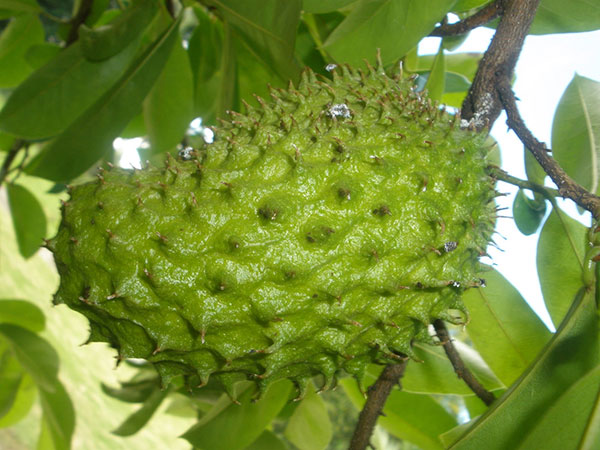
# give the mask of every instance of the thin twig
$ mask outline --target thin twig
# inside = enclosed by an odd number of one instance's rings
[[[369,388],[367,400],[360,414],[352,439],[350,443],[349,450],[362,450],[366,449],[378,418],[382,413],[383,407],[391,391],[396,385],[400,385],[400,380],[404,373],[408,361],[407,360],[397,364],[391,364],[385,367],[385,368],[375,383]]]
[[[447,356],[451,363],[457,376],[465,381],[468,387],[489,407],[495,400],[495,396],[484,388],[475,377],[472,373],[465,365],[460,355],[452,343],[452,342],[447,329],[443,321],[438,318],[433,324],[434,328],[439,339],[443,346]]]
[[[504,0],[502,16],[490,45],[480,63],[472,84],[462,106],[461,115],[465,120],[472,120],[476,128],[480,130],[493,124],[502,110],[502,106],[495,88],[498,77],[511,79],[526,36],[537,9],[540,0]]]
[[[533,155],[558,188],[560,196],[571,199],[580,206],[591,212],[595,219],[600,219],[600,197],[592,194],[568,176],[555,160],[548,154],[549,150],[546,145],[537,140],[526,126],[518,110],[515,97],[508,79],[503,78],[498,80],[497,91],[502,104],[507,114],[507,124],[516,134]]]
[[[93,3],[93,0],[82,0],[82,1],[77,12],[69,22],[71,26],[68,35],[66,39],[66,45],[69,46],[75,42],[78,38],[78,34],[79,28],[85,21],[91,12]]]
[[[25,145],[25,141],[20,139],[16,139],[7,154],[0,169],[0,187],[8,175],[10,171],[11,166],[18,153]]]
[[[523,189],[527,189],[545,196],[546,198],[551,199],[557,197],[562,197],[559,191],[553,188],[548,187],[512,176],[503,170],[497,167],[489,168],[489,172],[492,177],[498,180],[503,181]]]
[[[465,34],[478,27],[484,25],[497,18],[502,14],[503,8],[504,0],[496,0],[496,1],[487,5],[472,15],[456,23],[450,24],[443,24],[435,28],[430,34],[430,36],[438,37],[455,36]]]

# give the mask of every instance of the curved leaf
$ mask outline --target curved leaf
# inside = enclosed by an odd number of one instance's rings
[[[310,13],[319,14],[332,12],[350,5],[353,3],[357,2],[357,0],[303,0],[302,4],[302,8],[305,13]]]
[[[156,388],[152,393],[145,401],[142,407],[129,416],[119,427],[112,432],[113,434],[124,437],[133,435],[145,426],[152,417],[169,392],[167,388],[163,390]]]
[[[501,450],[517,448],[526,440],[529,433],[539,423],[544,414],[570,386],[600,363],[600,354],[598,347],[598,323],[594,295],[582,289],[577,295],[569,311],[557,332],[532,364],[501,398],[496,401],[488,411],[480,417],[450,449],[455,450]],[[569,420],[574,411],[563,411],[563,419]]]
[[[539,278],[544,301],[555,326],[559,324],[568,310],[573,297],[582,285],[581,279],[587,232],[586,228],[577,221],[571,218],[555,206],[542,229],[537,248],[537,265]]]
[[[441,101],[443,95],[445,90],[445,57],[443,45],[440,44],[438,52],[433,62],[429,76],[425,85],[425,89],[429,92],[429,97],[433,100]]]
[[[49,392],[54,391],[57,383],[57,375],[59,362],[57,354],[53,347],[45,340],[34,333],[26,329],[19,326],[5,323],[0,323],[0,338],[4,338],[8,342],[9,346],[16,358],[24,369],[30,374],[39,387]]]
[[[45,327],[45,317],[41,309],[31,302],[21,300],[5,299],[0,299],[0,323],[9,323],[20,326],[34,332],[41,332]]]
[[[42,244],[42,241],[46,234],[47,223],[45,214],[38,200],[28,189],[23,186],[14,184],[7,184],[7,190],[8,198],[15,232],[20,253],[24,258],[28,258],[35,254]]]
[[[81,44],[76,42],[35,72],[15,89],[0,112],[0,129],[26,139],[39,139],[51,137],[61,132],[100,97],[122,74],[133,57],[138,45],[134,43],[114,57],[99,63],[87,61],[82,55]]]
[[[41,23],[36,14],[25,14],[20,16],[14,17],[0,35],[0,72],[0,88],[4,88],[16,86],[24,80],[33,70],[26,61],[25,57],[26,53],[30,46],[44,42],[44,31]]]
[[[494,270],[485,273],[486,287],[471,289],[464,293],[463,300],[469,311],[470,320],[467,326],[467,331],[475,347],[500,380],[507,386],[511,385],[535,358],[541,349],[550,339],[551,334],[515,288],[498,272]]]
[[[0,355],[0,418],[4,417],[13,407],[24,373],[16,358],[8,351],[4,351],[4,353]]]
[[[71,441],[75,426],[75,412],[70,398],[61,383],[56,380],[52,390],[40,389],[39,391],[43,414],[42,434],[46,433],[52,443],[53,450],[69,450],[71,447]]]
[[[137,38],[151,21],[155,15],[158,8],[158,3],[154,0],[134,0],[129,7],[113,20],[110,24],[94,29],[90,28],[85,25],[80,26],[78,32],[82,48],[82,52],[86,59],[93,61],[101,61],[109,58],[117,54]]]
[[[288,448],[284,442],[280,439],[272,431],[266,430],[251,444],[244,450],[287,450]]]
[[[143,112],[146,126],[153,154],[164,152],[176,146],[182,139],[194,115],[194,102],[192,73],[188,57],[183,47],[177,42],[174,46],[170,56],[161,74],[143,103]]]
[[[598,193],[600,189],[600,83],[581,76],[575,75],[562,96],[554,116],[552,131],[552,148],[553,156],[565,171],[580,184],[592,193]]]
[[[151,44],[143,54],[132,64],[121,78],[95,103],[80,116],[60,135],[46,146],[43,150],[26,168],[27,173],[54,181],[68,181],[84,172],[112,148],[112,142],[139,110],[139,105],[150,90],[160,73],[178,37],[179,20],[173,22],[163,34]]]
[[[19,384],[12,407],[4,416],[0,417],[0,428],[3,428],[11,426],[21,421],[29,412],[35,403],[36,395],[38,391],[30,375],[26,373],[24,373]]]
[[[538,8],[536,15],[529,32],[531,34],[543,34],[558,33],[592,31],[600,28],[600,6],[597,2],[586,0],[570,0],[567,2],[563,0],[542,0]]]
[[[519,189],[515,198],[512,209],[515,223],[520,232],[525,235],[531,235],[537,231],[545,215],[546,209],[546,203],[543,197],[536,201],[527,197],[522,189]]]
[[[376,56],[374,51],[379,48],[381,52],[383,63],[388,64],[398,60],[416,46],[420,39],[427,35],[452,7],[456,0],[431,0],[426,2],[407,0],[360,0],[345,19],[329,36],[323,44],[323,48],[339,63],[348,63],[355,66],[361,65],[364,59],[374,62]]]

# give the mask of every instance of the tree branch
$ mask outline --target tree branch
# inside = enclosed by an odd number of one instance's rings
[[[580,206],[591,212],[595,219],[600,219],[600,197],[593,194],[588,191],[569,177],[559,165],[548,153],[549,149],[544,144],[537,140],[526,126],[520,115],[516,104],[516,100],[508,79],[503,78],[498,81],[497,90],[499,97],[508,117],[507,122],[508,126],[514,131],[523,143],[531,152],[544,170],[558,187],[558,191],[560,196],[571,199]]]
[[[66,39],[66,46],[69,46],[75,42],[78,38],[78,31],[81,24],[83,24],[91,12],[93,0],[82,0],[82,1],[77,12],[69,22],[71,25],[68,35]]]
[[[430,34],[430,36],[435,37],[456,36],[464,34],[495,19],[501,15],[504,7],[505,0],[496,0],[496,1],[487,5],[472,15],[456,23],[450,24],[443,24],[435,28]]]
[[[437,319],[433,324],[435,330],[438,338],[442,344],[448,358],[452,364],[455,372],[459,378],[463,379],[470,389],[489,407],[495,400],[495,396],[484,388],[466,366],[452,342],[447,329],[444,323],[441,319]]]
[[[503,170],[497,167],[489,169],[490,176],[494,178],[508,183],[523,189],[527,189],[543,195],[549,199],[556,197],[561,197],[560,193],[558,190],[525,180],[510,175]]]
[[[352,439],[350,443],[349,450],[362,450],[366,449],[378,418],[382,413],[383,407],[391,391],[396,384],[400,385],[400,380],[404,373],[408,360],[406,360],[398,364],[393,364],[387,365],[375,383],[369,388],[367,400],[360,414]]]
[[[526,36],[534,17],[540,0],[503,0],[504,7],[501,19],[491,43],[480,62],[479,67],[469,91],[462,105],[461,115],[464,119],[473,121],[476,128],[480,130],[494,123],[502,109],[496,88],[498,78],[511,79]]]

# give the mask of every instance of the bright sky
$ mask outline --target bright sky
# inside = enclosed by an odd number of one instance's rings
[[[575,73],[595,80],[600,81],[600,30],[595,32],[538,36],[529,36],[526,40],[516,71],[515,94],[520,99],[519,106],[521,114],[530,129],[539,140],[550,145],[553,114],[564,91]],[[504,251],[490,248],[489,252],[497,269],[517,287],[544,321],[550,325],[549,317],[545,308],[536,274],[535,255],[538,235],[524,236],[519,232],[511,219],[500,219],[497,229],[507,240],[497,237],[496,241]],[[502,153],[502,167],[514,176],[525,177],[521,143],[513,132],[508,132],[503,114],[492,129],[492,134],[499,143]],[[493,34],[493,30],[482,28],[473,31],[465,43],[455,52],[485,51]],[[514,195],[499,198],[500,206],[507,206],[509,213],[517,189],[505,183],[499,183],[499,190]],[[418,49],[421,54],[437,53],[439,39],[431,38]],[[563,206],[575,217],[579,217],[572,204]],[[579,219],[586,220],[585,216]]]

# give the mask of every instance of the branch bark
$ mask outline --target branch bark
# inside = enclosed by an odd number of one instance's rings
[[[500,114],[502,107],[496,88],[498,79],[511,79],[526,36],[534,17],[540,0],[502,0],[503,6],[503,14],[493,39],[482,59],[470,89],[462,105],[461,116],[467,120],[472,120],[477,129],[482,129],[493,124]]]
[[[503,10],[505,0],[496,0],[496,1],[487,5],[472,15],[456,23],[450,24],[443,24],[435,28],[429,36],[437,37],[456,36],[465,34],[477,27],[484,25],[500,16]]]
[[[75,42],[78,38],[78,31],[81,24],[83,24],[91,12],[93,0],[82,0],[82,1],[77,12],[70,21],[71,27],[69,31],[68,35],[66,39],[66,45],[69,46]]]
[[[600,219],[600,197],[593,194],[588,191],[569,177],[556,161],[548,154],[549,150],[546,145],[537,140],[526,126],[518,110],[515,97],[508,79],[500,79],[496,89],[498,93],[500,100],[507,114],[507,124],[516,134],[533,155],[558,188],[559,195],[572,200],[582,207],[591,212],[595,219]]]
[[[453,345],[447,329],[443,321],[438,318],[433,324],[435,330],[438,337],[444,348],[445,352],[453,367],[455,372],[459,378],[463,379],[470,389],[489,407],[495,399],[494,395],[483,387],[468,368],[466,367],[454,345]]]
[[[369,388],[367,400],[360,414],[352,439],[350,443],[349,450],[362,450],[366,449],[378,418],[382,413],[383,407],[391,391],[396,384],[400,385],[400,380],[404,373],[408,360],[396,364],[391,364],[385,367],[385,368],[375,383]]]

